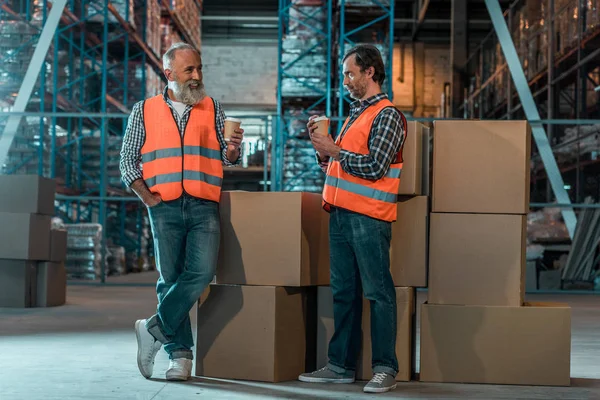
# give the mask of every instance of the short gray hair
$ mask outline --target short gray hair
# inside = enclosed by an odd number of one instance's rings
[[[163,69],[171,69],[171,64],[175,57],[177,51],[182,50],[191,50],[201,55],[201,52],[193,46],[184,42],[179,42],[172,44],[170,48],[164,53],[163,57]]]

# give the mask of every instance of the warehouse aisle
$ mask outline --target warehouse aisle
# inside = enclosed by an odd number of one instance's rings
[[[47,309],[0,309],[0,397],[4,399],[53,400],[108,400],[117,399],[156,400],[205,398],[210,399],[346,399],[373,398],[362,393],[363,384],[327,386],[289,382],[281,384],[271,384],[196,378],[186,383],[167,383],[161,375],[168,363],[166,355],[162,350],[157,357],[154,380],[145,380],[139,374],[135,361],[136,343],[132,328],[135,319],[152,313],[156,305],[153,288],[127,287],[100,287],[70,286],[66,306]],[[573,306],[573,321],[572,388],[538,388],[506,386],[410,383],[400,385],[395,392],[379,396],[383,398],[440,399],[600,399],[600,342],[597,335],[600,330],[600,296],[571,295],[559,297],[530,295],[530,299],[549,301],[567,301]]]

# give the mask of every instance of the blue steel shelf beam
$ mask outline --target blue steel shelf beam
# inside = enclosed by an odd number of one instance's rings
[[[271,191],[283,191],[283,160],[289,127],[299,116],[291,117],[286,115],[287,106],[294,106],[303,108],[302,118],[307,118],[310,112],[321,106],[325,107],[325,115],[331,116],[331,76],[332,70],[331,66],[332,58],[332,0],[327,0],[321,7],[315,6],[313,12],[305,12],[300,5],[294,5],[291,0],[279,0],[278,37],[278,74],[277,99],[278,117],[275,124],[275,133],[272,143]],[[289,72],[297,63],[305,59],[316,49],[323,45],[326,49],[326,84],[324,89],[315,86],[303,80],[296,74]],[[283,63],[283,43],[287,35],[293,35],[294,31],[291,27],[290,21],[314,34],[317,39],[313,45],[302,51],[290,61]],[[293,96],[284,96],[281,86],[284,78],[292,80],[302,87],[309,89],[313,95]],[[325,29],[320,29],[316,20],[316,16],[325,11],[327,16]],[[291,10],[295,11],[296,16],[290,15]]]
[[[376,13],[381,13],[381,15],[357,27],[350,28],[347,19],[348,19],[347,10],[352,8],[363,9],[365,7],[353,7],[346,4],[346,0],[340,0],[340,21],[339,28],[340,32],[339,47],[339,57],[338,61],[340,66],[338,77],[338,89],[339,93],[338,116],[345,116],[344,107],[346,103],[350,103],[353,101],[347,97],[343,85],[343,72],[341,66],[342,61],[345,54],[345,45],[355,46],[357,41],[353,39],[353,36],[360,33],[373,25],[387,21],[387,25],[385,29],[387,36],[388,54],[385,59],[386,69],[386,74],[385,91],[388,95],[390,99],[393,99],[393,91],[392,72],[393,68],[394,20],[394,5],[395,1],[389,1],[389,5],[385,5],[381,2],[377,0],[372,0],[373,4],[369,9]],[[429,3],[427,0],[425,6]]]
[[[532,133],[545,168],[554,194],[559,203],[567,204],[572,203],[564,187],[564,182],[555,159],[543,125],[533,122],[541,119],[531,91],[505,20],[498,0],[486,0],[486,5],[503,52],[527,119],[531,122]],[[577,222],[574,210],[570,208],[562,208],[561,212],[571,239],[573,239]]]

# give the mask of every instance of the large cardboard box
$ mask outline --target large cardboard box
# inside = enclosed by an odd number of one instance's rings
[[[428,194],[429,187],[428,183],[429,157],[429,129],[421,123],[414,121],[409,121],[407,129],[407,134],[403,150],[403,156],[404,162],[401,175],[401,181],[399,189],[399,194],[404,195],[424,195]]]
[[[527,121],[457,121],[436,121],[434,125],[433,146],[433,175],[432,212],[519,214],[527,214],[529,209],[531,132]]]
[[[43,215],[33,214],[0,212],[0,226],[5,227],[10,227],[10,229],[0,229],[0,259],[27,260],[38,260],[47,261],[50,256],[50,241],[51,217]]]
[[[0,307],[24,308],[35,306],[36,298],[36,263],[31,261],[19,260],[12,260],[0,259]]]
[[[290,192],[223,192],[221,203],[221,246],[216,278],[216,283],[223,284],[290,286],[328,285],[329,281],[328,213],[323,210],[321,204],[321,195],[314,193]]]
[[[0,175],[0,188],[3,194],[0,198],[0,211],[14,213],[27,213],[47,215],[50,216],[54,215],[54,205],[56,185],[54,180],[34,175]]]
[[[567,305],[547,303],[528,303],[523,307],[449,306],[424,304],[421,309],[420,381],[441,382],[531,385],[570,386],[571,320],[571,311]]]
[[[413,317],[415,313],[414,288],[396,287],[397,313],[396,355],[398,360],[399,370],[396,381],[410,381],[412,373],[412,345]],[[328,361],[328,348],[329,342],[334,332],[333,303],[333,296],[330,287],[319,287],[317,297],[318,308],[317,315],[317,367],[324,367]],[[372,357],[370,315],[370,302],[363,298],[362,331],[362,348],[357,365],[356,380],[369,380],[373,377],[372,368]]]
[[[390,250],[390,256],[391,260],[390,267],[395,286],[402,287],[427,287],[427,261],[428,223],[429,214],[428,197],[424,196],[408,197],[401,196],[398,201],[398,214],[397,221],[392,224],[392,238]]]
[[[198,307],[196,351],[196,375],[208,377],[273,382],[277,382],[297,379],[300,374],[305,372],[307,319],[307,297],[305,288],[290,288],[263,286],[211,285],[201,298]]]
[[[50,257],[49,261],[53,262],[58,263],[62,262],[66,260],[67,250],[67,231],[60,229],[52,229],[51,232],[50,253]]]
[[[52,307],[64,305],[66,301],[66,271],[64,263],[45,262],[37,264],[36,307]]]
[[[429,284],[428,301],[432,304],[477,305],[500,306],[522,306],[524,297],[526,242],[526,215],[469,214],[443,214],[431,213],[430,218],[429,269]]]

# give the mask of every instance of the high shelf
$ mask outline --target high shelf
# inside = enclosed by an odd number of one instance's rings
[[[504,14],[532,93],[542,118],[548,120],[565,119],[580,120],[600,118],[599,96],[600,78],[600,0],[518,0],[513,2]],[[524,113],[495,32],[491,32],[478,48],[471,52],[468,64],[467,94],[459,117],[495,119],[524,119]],[[546,131],[573,203],[581,203],[588,195],[600,201],[600,173],[598,153],[600,149],[600,125],[584,125],[546,124]],[[552,194],[541,159],[533,153],[532,202],[552,202]]]
[[[394,3],[387,0],[279,0],[279,60],[277,94],[279,123],[272,146],[271,191],[298,191],[321,192],[325,177],[316,162],[312,145],[309,140],[306,124],[310,115],[325,115],[331,119],[331,132],[339,131],[342,122],[348,114],[350,99],[344,91],[341,64],[344,54],[355,44],[373,44],[381,51],[386,69],[386,79],[384,89],[392,99],[392,59],[393,53]]]
[[[23,117],[2,172],[8,174],[37,174],[57,179],[57,214],[67,223],[95,222],[101,226],[100,268],[80,275],[71,274],[71,278],[82,278],[104,281],[108,272],[119,273],[153,268],[151,257],[152,251],[147,218],[144,208],[120,181],[119,154],[129,112],[134,103],[161,92],[166,80],[162,74],[161,54],[173,41],[186,40],[199,48],[201,1],[195,0],[68,0],[26,111],[32,115]],[[0,5],[0,110],[10,112],[53,2],[46,0],[11,0]],[[127,270],[109,271],[106,262],[108,254],[119,255],[125,251]],[[7,117],[1,116],[0,129],[4,129]]]

